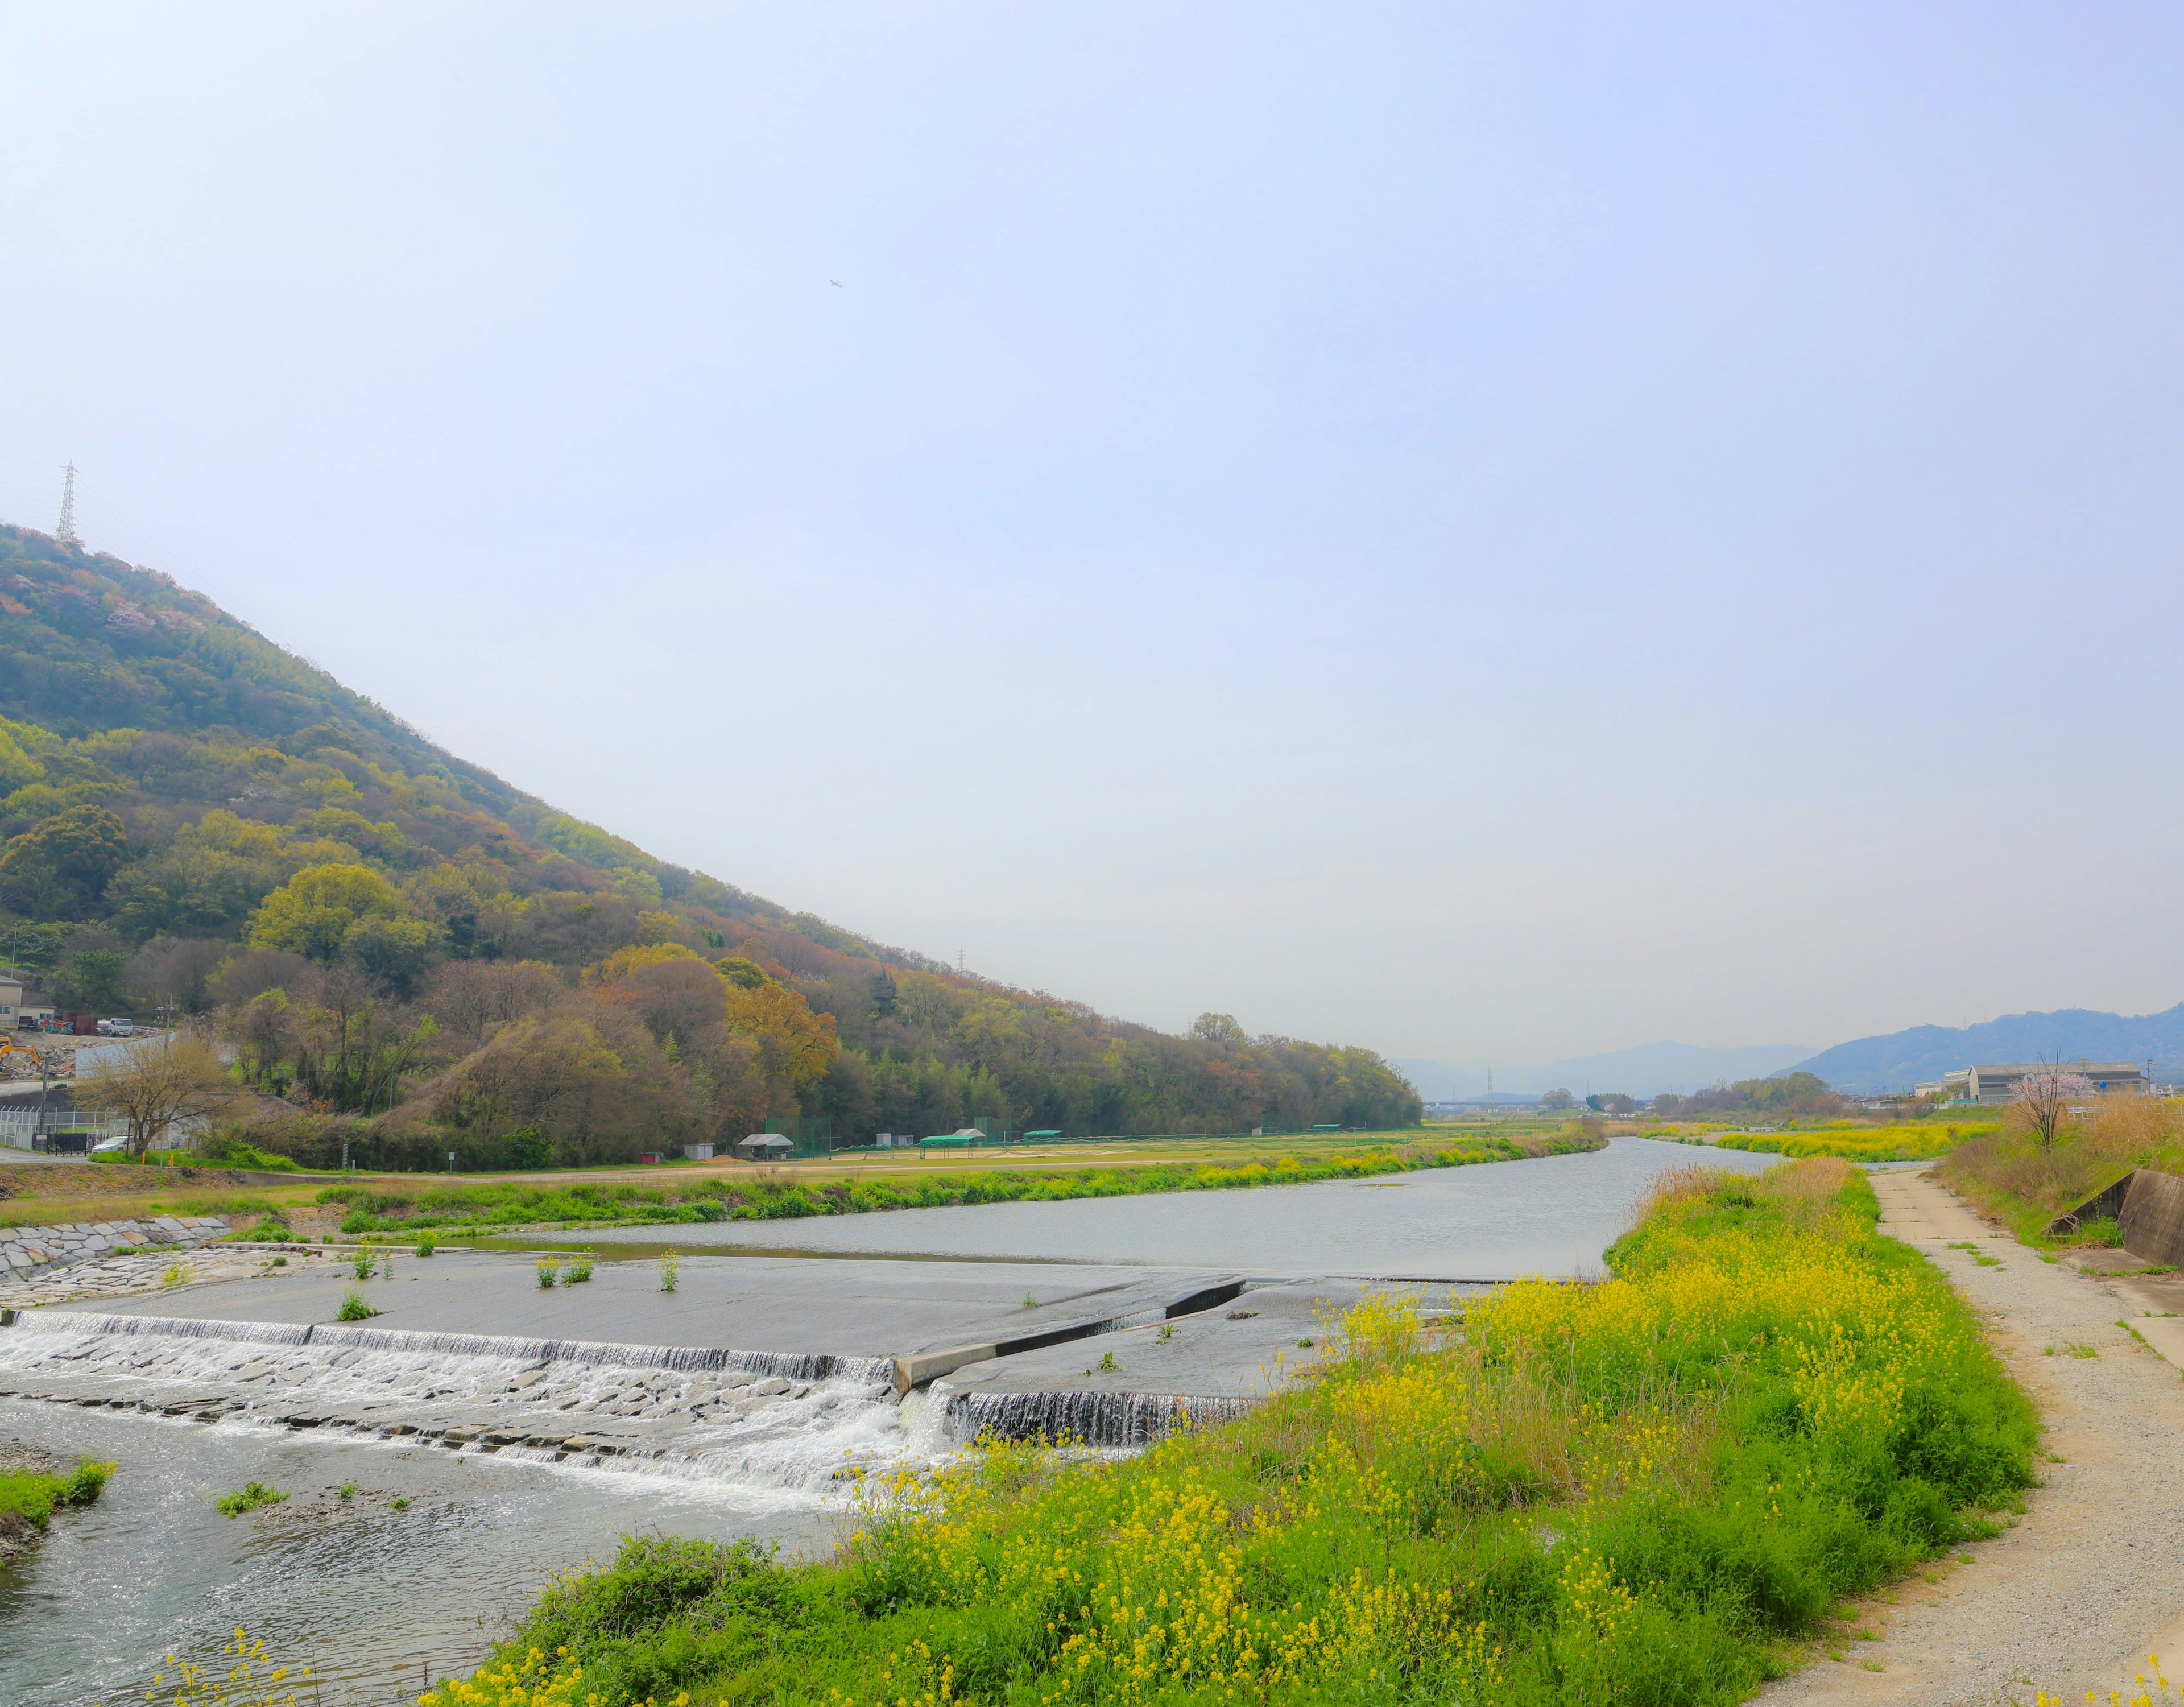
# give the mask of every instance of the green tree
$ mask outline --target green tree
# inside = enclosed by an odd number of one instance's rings
[[[54,998],[63,1007],[95,1011],[115,1011],[127,1007],[126,974],[133,956],[127,949],[88,948],[70,953],[63,962],[55,977]]]
[[[120,819],[110,811],[92,804],[75,805],[8,841],[0,858],[0,899],[14,910],[36,918],[87,918],[98,912],[108,884],[128,856],[127,836]]]
[[[1537,1105],[1541,1110],[1557,1112],[1569,1110],[1576,1107],[1576,1100],[1572,1092],[1566,1088],[1557,1087],[1541,1096]]]
[[[249,940],[254,948],[285,950],[326,963],[337,957],[351,927],[365,917],[399,917],[404,912],[400,896],[387,879],[370,867],[354,863],[307,866],[265,898],[252,920]]]
[[[367,973],[405,1000],[410,999],[440,942],[440,930],[425,921],[372,913],[355,920],[343,934],[342,958]]]

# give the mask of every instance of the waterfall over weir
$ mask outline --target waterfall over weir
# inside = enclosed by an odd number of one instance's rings
[[[1011,1441],[1045,1440],[1097,1448],[1123,1448],[1144,1447],[1178,1430],[1225,1423],[1246,1414],[1258,1401],[1245,1397],[1069,1391],[958,1393],[947,1400],[946,1428],[950,1440],[965,1443],[983,1436]]]
[[[301,1325],[53,1311],[20,1318],[0,1334],[0,1395],[148,1412],[181,1420],[309,1430],[592,1468],[616,1468],[823,1496],[845,1470],[933,1458],[947,1451],[937,1409],[921,1428],[923,1405],[900,1405],[889,1359],[384,1330],[351,1325]]]
[[[520,1359],[525,1364],[567,1363],[682,1371],[734,1371],[808,1382],[844,1378],[871,1383],[892,1380],[893,1361],[885,1358],[742,1351],[713,1347],[660,1346],[383,1329],[344,1324],[298,1325],[80,1312],[41,1313],[23,1315],[14,1325],[35,1332],[156,1336],[289,1346],[328,1347],[426,1355]]]

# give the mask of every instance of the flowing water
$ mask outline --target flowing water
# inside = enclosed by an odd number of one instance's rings
[[[362,1443],[242,1424],[206,1427],[19,1400],[0,1400],[0,1433],[71,1458],[81,1453],[120,1464],[97,1506],[55,1516],[47,1539],[25,1565],[0,1574],[0,1699],[13,1707],[78,1707],[141,1700],[164,1654],[214,1661],[237,1625],[265,1639],[277,1660],[320,1671],[322,1701],[374,1707],[415,1698],[425,1678],[474,1668],[489,1643],[505,1634],[555,1570],[610,1555],[627,1531],[774,1541],[788,1554],[824,1551],[834,1537],[826,1507],[807,1490],[581,1470],[427,1447]],[[214,1512],[214,1499],[255,1480],[288,1492],[287,1503],[230,1520]],[[345,1502],[335,1491],[352,1481],[357,1491]]]
[[[1697,1162],[1758,1172],[1780,1158],[1628,1137],[1612,1140],[1605,1151],[1346,1181],[1236,1190],[907,1210],[851,1216],[677,1225],[671,1236],[678,1247],[866,1256],[886,1255],[1197,1265],[1253,1275],[1485,1280],[1593,1272],[1652,1180],[1667,1169]],[[607,1249],[617,1242],[654,1247],[664,1236],[656,1227],[588,1230],[582,1242]]]

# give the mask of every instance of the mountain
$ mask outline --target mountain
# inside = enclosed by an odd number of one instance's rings
[[[1687,1091],[1722,1081],[1770,1075],[1789,1068],[1809,1053],[1808,1046],[1785,1045],[1709,1047],[1667,1041],[1620,1051],[1557,1061],[1540,1066],[1494,1069],[1494,1091],[1533,1096],[1556,1088],[1568,1088],[1580,1096],[1591,1092],[1618,1091],[1644,1100],[1665,1091]],[[1397,1058],[1393,1062],[1429,1101],[1474,1098],[1486,1092],[1485,1069],[1417,1058]]]
[[[0,529],[0,951],[68,1007],[114,1012],[173,1004],[221,1027],[254,1084],[315,1112],[281,1141],[317,1154],[332,1121],[379,1167],[461,1150],[471,1167],[617,1159],[680,1141],[738,1137],[766,1119],[830,1122],[837,1141],[951,1130],[972,1121],[1089,1134],[1408,1124],[1418,1117],[1412,1089],[1373,1051],[1247,1035],[1232,1018],[1208,1014],[1178,1038],[1043,993],[997,985],[661,860],[444,750],[388,711],[164,576],[19,527]]]
[[[1964,1028],[1921,1026],[1846,1042],[1796,1063],[1842,1092],[1865,1095],[1905,1090],[1974,1063],[2008,1063],[2058,1058],[2153,1062],[2156,1078],[2184,1077],[2184,1003],[2159,1013],[2133,1017],[2080,1008],[2015,1014]]]

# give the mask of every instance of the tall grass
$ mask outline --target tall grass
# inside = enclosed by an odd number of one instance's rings
[[[1985,1213],[2000,1219],[2020,1240],[2038,1240],[2057,1217],[2092,1197],[2140,1166],[2184,1173],[2184,1146],[2177,1137],[2178,1106],[2144,1095],[2103,1097],[2059,1131],[2053,1145],[2042,1146],[2027,1120],[2007,1118],[1998,1130],[1966,1143],[1946,1159],[1939,1170],[1943,1180]]]
[[[965,1204],[1099,1197],[1343,1180],[1597,1148],[1603,1140],[1574,1125],[1557,1135],[1494,1135],[1327,1156],[1298,1155],[1234,1166],[1215,1163],[1086,1168],[1055,1173],[991,1172],[901,1175],[806,1185],[769,1169],[662,1185],[584,1181],[561,1185],[492,1184],[437,1187],[343,1185],[325,1188],[318,1199],[350,1207],[342,1229],[348,1234],[439,1227],[480,1227],[607,1222],[672,1224],[725,1220],[793,1219]]]
[[[1429,1325],[1412,1301],[1372,1301],[1343,1319],[1327,1373],[1225,1429],[1176,1436],[1133,1461],[1092,1463],[1045,1446],[989,1446],[934,1473],[867,1485],[859,1527],[833,1564],[783,1568],[752,1546],[632,1537],[608,1570],[560,1579],[486,1672],[424,1699],[428,1707],[504,1707],[544,1679],[577,1669],[604,1704],[666,1698],[812,1704],[1357,1702],[1727,1704],[1744,1698],[1837,1603],[1975,1533],[2030,1481],[2034,1416],[1946,1282],[1911,1248],[1876,1236],[1872,1191],[1842,1161],[1813,1160],[1757,1180],[1694,1168],[1663,1183],[1609,1258],[1614,1278],[1596,1286],[1529,1280],[1469,1306],[1452,1329]]]

